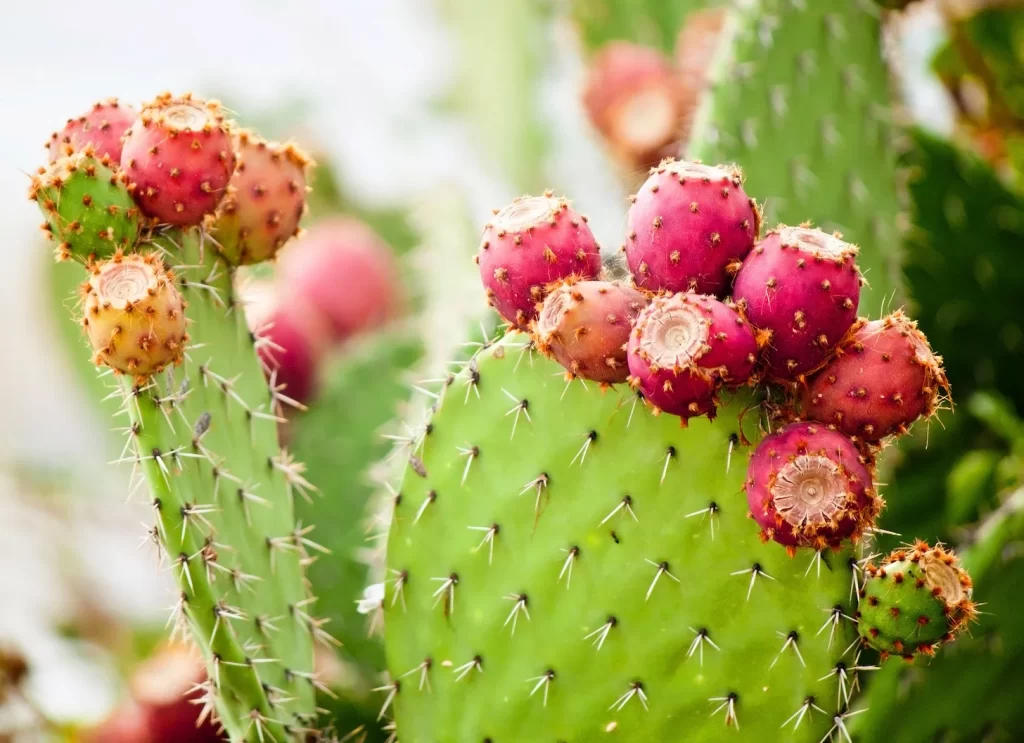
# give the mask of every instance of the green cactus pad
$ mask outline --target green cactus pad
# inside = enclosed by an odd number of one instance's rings
[[[29,196],[39,204],[46,219],[45,231],[58,243],[57,255],[61,260],[73,257],[79,260],[108,257],[119,248],[127,250],[134,246],[139,236],[140,224],[139,212],[129,192],[126,179],[106,161],[84,153],[77,153],[58,160],[33,180]]]
[[[820,741],[847,700],[856,662],[848,647],[855,636],[850,605],[854,565],[850,551],[820,555],[804,551],[791,559],[779,545],[761,543],[741,490],[747,454],[737,441],[758,438],[758,414],[748,409],[742,431],[739,417],[752,401],[744,395],[720,410],[719,420],[694,419],[685,430],[673,416],[654,417],[626,386],[605,389],[563,380],[561,367],[529,350],[524,335],[512,334],[481,352],[445,389],[437,410],[408,455],[412,457],[394,512],[388,547],[389,577],[384,602],[388,667],[394,683],[384,685],[403,743],[462,741],[593,741],[612,731],[623,741]]]
[[[181,592],[173,616],[176,629],[187,632],[206,655],[211,684],[206,691],[232,741],[291,740],[299,729],[314,727],[313,642],[325,634],[304,581],[304,566],[317,551],[307,530],[295,524],[293,499],[304,484],[301,467],[278,449],[276,409],[261,370],[241,308],[234,305],[229,271],[210,244],[194,231],[173,230],[155,239],[180,278],[179,286],[186,301],[192,341],[185,364],[149,378],[141,387],[124,378],[125,404],[131,423],[125,434],[135,443],[136,465],[148,481],[158,521],[154,532]]]
[[[746,191],[764,204],[764,225],[798,224],[808,219],[821,229],[840,231],[847,240],[860,246],[859,264],[868,282],[861,294],[861,308],[873,314],[898,285],[896,216],[899,210],[896,173],[897,155],[891,118],[889,74],[882,55],[880,13],[864,3],[847,0],[755,0],[733,10],[712,71],[712,83],[700,106],[688,146],[688,157],[710,162],[733,162],[743,165]]]

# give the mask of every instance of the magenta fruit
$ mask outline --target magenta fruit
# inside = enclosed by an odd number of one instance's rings
[[[334,341],[342,341],[357,333],[368,331],[380,326],[398,314],[403,302],[399,271],[390,248],[369,226],[352,218],[335,218],[317,224],[304,236],[281,252],[280,274],[288,301],[304,300],[326,321]]]
[[[552,291],[545,300],[534,325],[534,336],[538,349],[561,364],[572,376],[603,383],[625,382],[629,375],[625,347],[637,315],[650,300],[633,288],[616,283],[601,281],[565,282]]]
[[[882,319],[863,323],[847,336],[838,348],[836,356],[819,372],[811,378],[799,397],[803,416],[831,425],[849,436],[875,443],[888,435],[905,433],[917,419],[933,415],[938,407],[940,391],[949,388],[940,357],[933,354],[926,338],[902,311],[896,311]]]
[[[161,648],[135,671],[131,680],[131,688],[134,701],[141,709],[146,729],[145,743],[216,743],[227,738],[218,732],[218,726],[207,717],[200,722],[202,690],[200,686],[207,678],[202,658],[195,650],[181,645],[168,645]]]
[[[792,424],[762,440],[752,455],[744,488],[752,516],[761,528],[763,540],[771,539],[787,547],[792,555],[797,547],[809,547],[819,550],[829,547],[838,548],[844,539],[857,540],[867,527],[872,525],[882,506],[873,484],[872,464],[847,437],[818,424],[801,422]]]
[[[195,98],[188,94],[177,98],[165,93],[143,108],[138,119],[126,133],[121,156],[121,167],[133,184],[133,194],[143,213],[162,222],[183,226],[201,224],[205,215],[213,212],[224,196],[235,165],[231,132],[218,103]]]
[[[299,223],[306,210],[306,178],[311,159],[292,144],[271,143],[248,131],[239,131],[235,137],[237,165],[230,182],[230,189],[220,205],[213,233],[220,252],[233,265],[253,264],[272,258],[286,241],[299,232]]]
[[[507,322],[524,331],[537,315],[537,306],[545,297],[550,284],[569,278],[596,279],[602,270],[599,248],[583,216],[570,209],[567,199],[555,197],[549,192],[542,196],[526,196],[517,198],[509,205],[498,211],[484,229],[482,245],[476,258],[489,303]]]
[[[138,115],[132,107],[120,104],[115,97],[104,101],[95,103],[87,114],[68,120],[62,131],[53,133],[46,144],[51,164],[61,157],[82,151],[90,144],[98,159],[108,158],[115,166],[120,163],[122,148],[122,138],[136,120]]]
[[[744,192],[740,172],[732,167],[714,167],[691,162],[668,159],[655,169],[634,197],[628,215],[628,236],[624,249],[635,284],[641,289],[672,292],[689,291],[723,297],[728,293],[730,275],[752,248],[759,232],[760,216],[755,203]]]
[[[737,387],[749,381],[756,359],[757,345],[752,328],[735,309],[712,297],[690,294],[656,297],[639,315],[628,343],[627,354],[631,384],[657,409],[679,416],[683,420],[703,414],[714,417],[716,394],[721,387]]]
[[[669,59],[656,49],[621,41],[608,44],[593,58],[583,94],[584,107],[593,125],[602,135],[615,155],[631,168],[645,168],[656,164],[672,150],[679,137],[680,125],[684,109],[683,91],[678,76]]]
[[[769,336],[763,356],[768,376],[777,381],[798,379],[820,367],[855,321],[862,279],[855,261],[857,248],[835,236],[807,226],[793,227],[782,226],[769,232],[745,260],[736,278],[733,293],[734,300],[743,307],[750,322]]]

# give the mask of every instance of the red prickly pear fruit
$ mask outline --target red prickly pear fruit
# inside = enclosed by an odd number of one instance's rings
[[[227,193],[219,207],[212,233],[221,254],[233,265],[255,264],[270,259],[293,236],[298,234],[300,218],[305,214],[307,171],[313,161],[292,144],[269,142],[245,130],[236,133],[235,144],[237,164]]]
[[[634,282],[640,288],[652,291],[683,292],[687,291],[724,297],[728,292],[731,271],[738,266],[753,246],[759,231],[760,217],[756,204],[744,192],[740,172],[732,167],[714,167],[691,162],[668,159],[655,168],[633,199],[628,215],[628,236],[624,249]]]
[[[131,106],[120,104],[116,98],[111,98],[104,101],[95,103],[87,114],[68,120],[62,131],[53,133],[47,143],[49,162],[53,163],[61,157],[82,151],[88,146],[92,147],[98,159],[108,158],[115,166],[120,163],[122,151],[122,138],[139,116]]]
[[[940,356],[934,355],[927,340],[914,321],[898,310],[884,318],[857,325],[839,345],[836,356],[820,371],[811,378],[799,397],[803,417],[825,423],[849,436],[875,443],[888,435],[905,433],[917,419],[933,415],[938,407],[940,392],[949,388]]]
[[[399,314],[403,303],[399,270],[390,247],[366,224],[352,218],[335,218],[316,224],[305,236],[282,251],[279,268],[285,296],[303,300],[323,318],[334,341],[339,342],[359,333],[373,330]]]
[[[205,215],[213,213],[224,196],[235,166],[235,160],[230,125],[226,122],[218,102],[199,99],[187,94],[179,97],[163,94],[143,108],[138,118],[125,135],[121,158],[121,167],[133,184],[133,194],[142,211],[161,222],[184,226],[201,224]]]
[[[117,707],[103,722],[82,733],[82,743],[155,743],[149,733],[148,721],[144,709],[133,701]]]
[[[679,135],[681,142],[686,142],[689,138],[694,116],[703,93],[709,85],[709,70],[727,14],[722,7],[704,10],[692,11],[685,16],[684,23],[676,40],[675,51],[676,64],[683,91],[683,110]]]
[[[546,296],[549,285],[572,277],[585,280],[597,278],[601,270],[600,250],[584,216],[577,214],[565,198],[556,198],[549,191],[543,196],[525,196],[517,198],[509,205],[495,212],[494,217],[485,227],[481,247],[476,258],[489,303],[502,317],[516,328],[526,330],[537,315],[537,306]]]
[[[617,158],[632,168],[645,168],[656,164],[673,150],[679,136],[680,123],[683,113],[683,88],[670,60],[656,49],[617,40],[604,46],[592,60],[582,98],[584,107],[592,124],[602,135]]]
[[[737,387],[749,381],[754,369],[757,347],[753,330],[743,317],[729,306],[713,297],[685,293],[655,298],[639,315],[627,346],[627,358],[632,386],[643,394],[644,398],[658,409],[678,416],[683,420],[704,414],[714,418],[717,391],[723,387]]]
[[[798,227],[779,226],[758,243],[744,262],[735,279],[733,298],[745,311],[750,322],[768,337],[763,357],[768,377],[778,382],[798,379],[822,366],[855,321],[862,280],[855,258],[858,249],[836,236],[805,225]]]
[[[168,365],[181,363],[187,343],[185,303],[175,284],[173,275],[165,270],[160,258],[156,253],[124,255],[119,249],[113,257],[90,265],[90,277],[82,287],[84,306],[82,325],[95,354],[94,363],[111,367],[118,374],[129,374],[141,379],[161,371]]]
[[[243,289],[242,295],[248,325],[257,338],[257,352],[268,380],[286,396],[303,405],[311,401],[315,395],[318,383],[318,367],[330,334],[319,314],[299,297],[283,297],[274,283],[266,281],[253,283]]]
[[[195,703],[203,694],[197,687],[206,680],[206,672],[201,657],[191,649],[178,645],[163,647],[134,672],[130,685],[134,700],[141,708],[146,725],[147,743],[217,743],[226,739],[209,718],[204,719],[201,725],[197,725],[203,707]]]
[[[772,539],[794,553],[797,547],[810,547],[815,549],[836,548],[846,539],[858,539],[865,529],[872,525],[882,506],[882,502],[875,492],[872,471],[873,463],[861,453],[849,438],[820,424],[799,422],[792,424],[762,440],[751,457],[744,486],[751,514],[761,528],[763,540]]]
[[[625,347],[637,315],[650,301],[635,289],[618,283],[599,281],[567,282],[548,293],[534,325],[534,337],[539,350],[560,363],[572,376],[603,383],[626,382],[629,375]]]

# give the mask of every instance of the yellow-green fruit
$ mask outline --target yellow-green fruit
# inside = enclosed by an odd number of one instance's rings
[[[97,365],[106,365],[118,372],[142,378],[158,372],[169,364],[181,362],[187,339],[184,303],[171,275],[166,272],[157,254],[122,255],[119,251],[111,259],[93,265],[89,279],[83,286],[85,314],[82,323],[95,355],[94,360]]]

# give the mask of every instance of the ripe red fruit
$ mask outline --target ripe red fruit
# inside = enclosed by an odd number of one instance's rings
[[[745,311],[747,317],[755,327],[770,334],[763,356],[769,378],[780,381],[797,379],[817,369],[824,363],[855,320],[862,281],[855,259],[857,248],[836,236],[808,227],[783,227],[769,232],[746,258],[735,280],[733,298]]]
[[[760,217],[756,206],[743,190],[741,176],[735,168],[713,167],[691,162],[668,159],[655,169],[636,195],[628,214],[628,235],[624,250],[635,284],[640,288],[653,291],[682,292],[688,291],[725,297],[729,289],[730,270],[737,267],[753,246],[759,230]]]
[[[95,103],[88,113],[69,120],[60,132],[54,132],[47,143],[49,162],[53,163],[61,157],[82,151],[88,146],[92,147],[98,159],[108,158],[115,165],[120,164],[122,148],[122,138],[136,120],[138,115],[132,107],[119,103],[115,97],[104,101]]]
[[[403,302],[399,269],[388,245],[366,224],[351,218],[336,218],[317,224],[303,237],[287,248],[281,255],[279,270],[286,302],[301,301],[322,316],[334,341],[342,341],[357,333],[371,331],[397,315]]]
[[[203,694],[196,686],[206,680],[206,672],[201,657],[193,650],[180,645],[168,645],[158,651],[135,671],[130,683],[134,700],[141,708],[146,726],[148,743],[217,743],[226,739],[207,715],[201,725],[197,725],[203,705],[194,704]]]
[[[596,279],[601,271],[600,251],[584,217],[572,210],[565,198],[556,198],[549,194],[537,197],[520,197],[496,213],[484,229],[482,245],[476,258],[489,303],[507,322],[524,331],[537,315],[536,305],[545,299],[550,284],[569,278]]]
[[[752,516],[761,528],[763,539],[772,539],[793,551],[798,547],[806,546],[819,550],[829,547],[837,548],[844,539],[856,539],[872,524],[883,503],[875,493],[871,465],[848,438],[817,423],[794,423],[762,440],[752,455],[744,488]]]
[[[717,392],[723,387],[736,387],[746,383],[753,373],[757,347],[752,328],[735,310],[713,297],[690,294],[656,297],[639,315],[627,346],[627,355],[631,384],[642,393],[648,402],[659,409],[685,419],[704,414],[714,417]]]
[[[949,387],[939,356],[933,354],[926,337],[902,311],[897,311],[882,319],[860,324],[839,346],[837,355],[819,372],[811,378],[800,396],[801,411],[808,418],[826,423],[848,435],[875,443],[888,435],[904,433],[919,418],[932,416],[937,409],[940,391]]]

